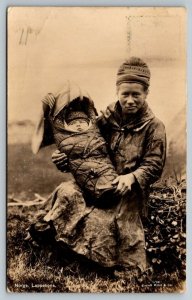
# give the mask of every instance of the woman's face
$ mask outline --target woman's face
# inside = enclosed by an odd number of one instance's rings
[[[148,90],[145,90],[143,85],[138,83],[123,83],[118,86],[118,88],[117,93],[119,102],[121,106],[123,114],[135,114],[143,105],[147,96],[148,92]]]
[[[79,132],[84,131],[88,129],[89,125],[87,121],[83,119],[76,119],[74,120],[69,123],[68,124],[69,127],[73,130]]]

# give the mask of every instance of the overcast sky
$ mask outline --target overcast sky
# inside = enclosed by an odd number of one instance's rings
[[[169,8],[137,8],[96,8],[92,7],[86,8],[20,7],[9,8],[8,17],[8,113],[9,121],[27,119],[36,120],[41,99],[47,92],[54,92],[60,90],[65,80],[70,79],[77,82],[87,90],[92,97],[98,110],[105,108],[109,103],[116,100],[115,82],[117,70],[122,61],[132,55],[141,57],[146,61],[151,69],[152,77],[148,102],[156,114],[167,124],[170,120],[185,104],[186,98],[185,75],[185,30],[184,9]]]

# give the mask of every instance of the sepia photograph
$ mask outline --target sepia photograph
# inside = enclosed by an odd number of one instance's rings
[[[182,7],[15,7],[7,8],[7,240],[7,292],[15,293],[184,293],[186,288],[186,105],[187,101],[186,66],[186,9]]]

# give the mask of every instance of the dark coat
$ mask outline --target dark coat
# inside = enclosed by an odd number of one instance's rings
[[[132,173],[135,177],[143,199],[141,208],[142,214],[146,216],[147,213],[146,204],[148,197],[150,185],[159,179],[162,173],[165,162],[166,152],[166,137],[164,124],[157,118],[154,115],[146,103],[144,107],[132,120],[128,120],[126,124],[122,124],[122,117],[119,102],[111,104],[98,120],[98,124],[103,135],[108,143],[111,158],[119,175]]]

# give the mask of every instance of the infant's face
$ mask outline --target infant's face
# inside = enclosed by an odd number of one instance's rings
[[[88,129],[89,125],[84,119],[76,119],[74,120],[69,123],[68,124],[69,128],[75,131],[81,132],[82,131],[86,131]]]

